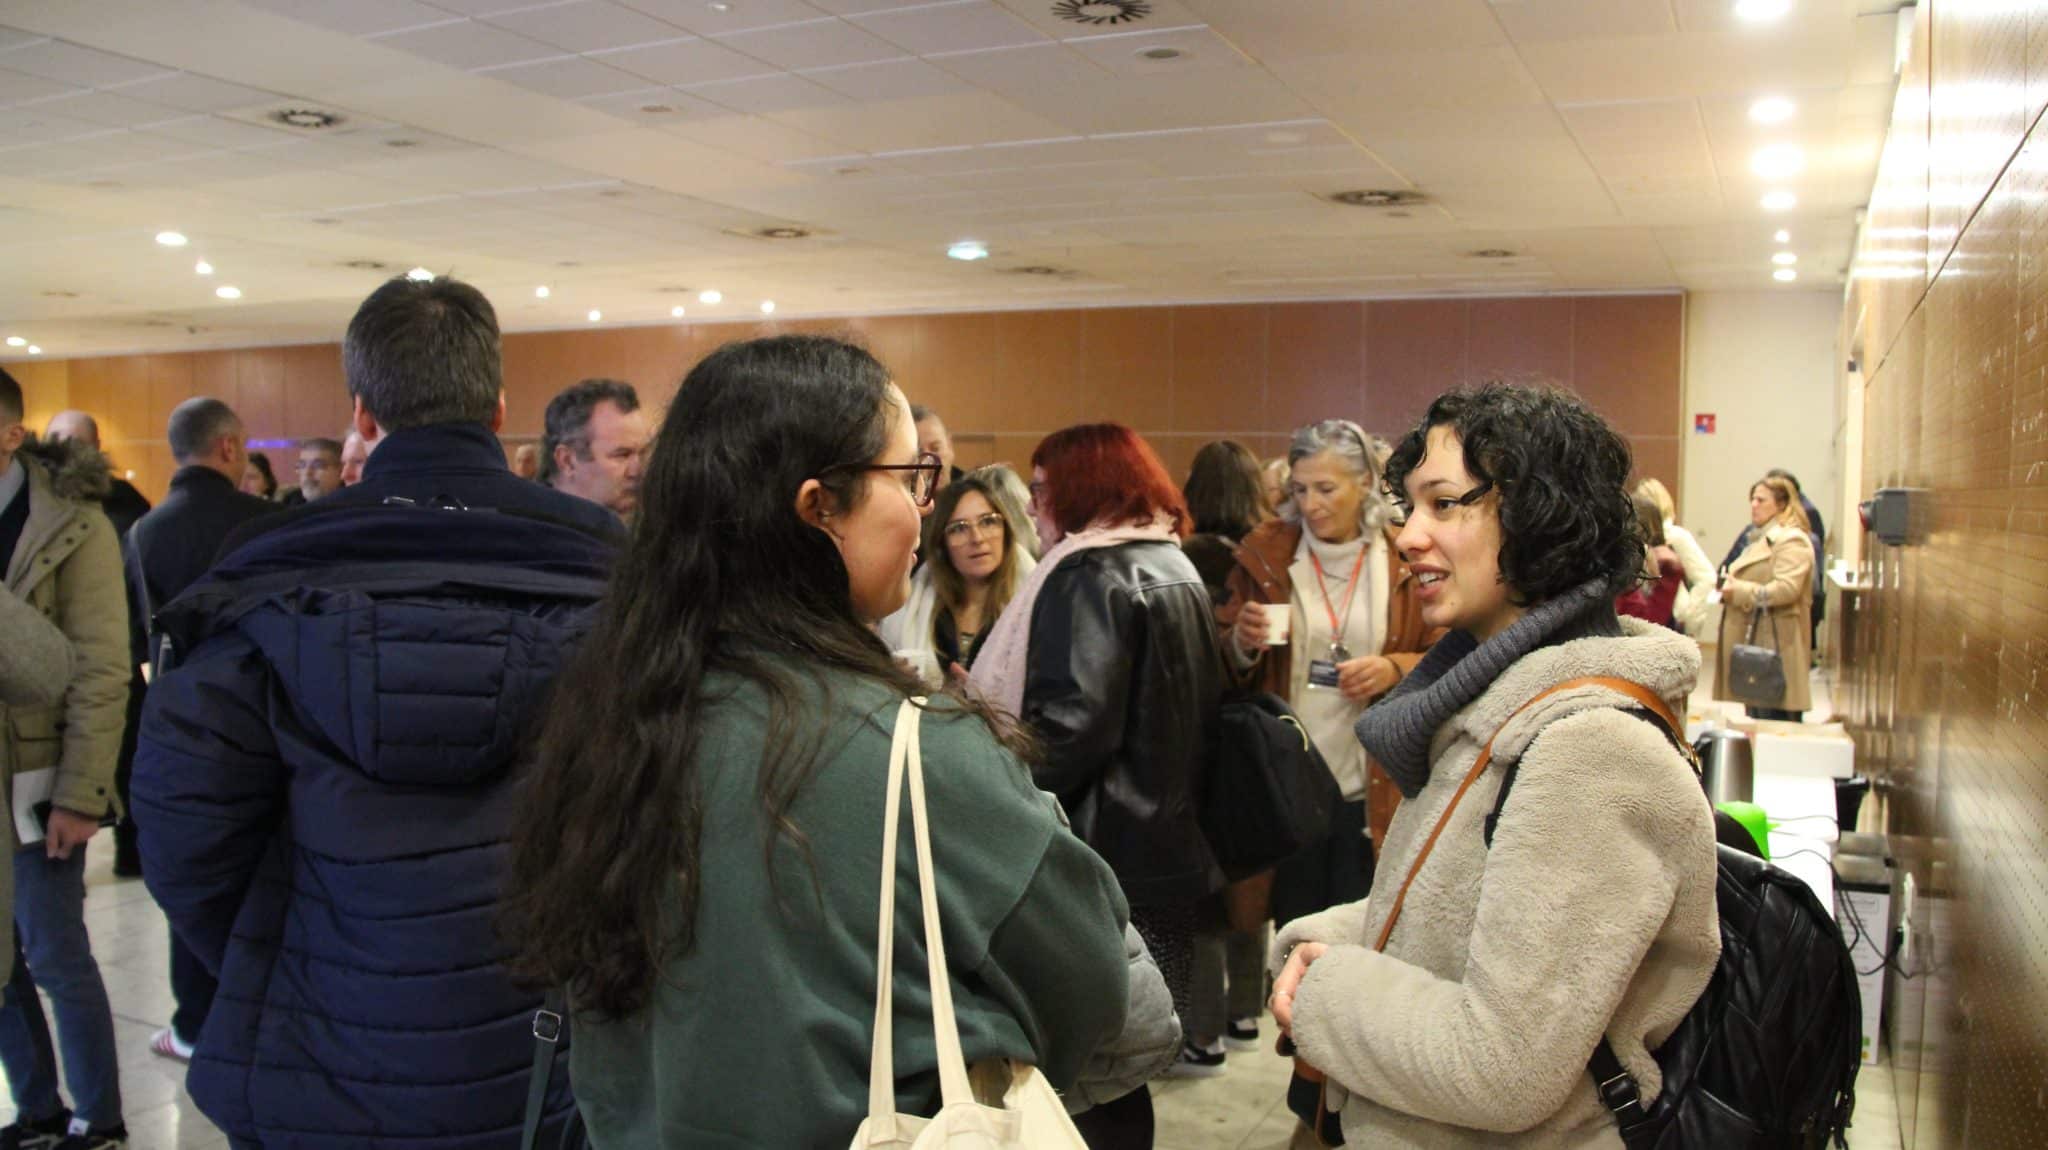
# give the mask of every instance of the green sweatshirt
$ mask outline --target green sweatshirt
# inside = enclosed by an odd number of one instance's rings
[[[593,1142],[599,1150],[844,1147],[865,1114],[875,983],[876,920],[888,754],[898,700],[877,684],[831,673],[828,693],[811,688],[797,714],[822,736],[816,768],[789,813],[808,841],[810,861],[784,836],[776,846],[772,883],[764,852],[769,834],[756,788],[770,729],[766,693],[734,678],[712,682],[698,754],[705,769],[701,896],[691,952],[670,958],[651,1003],[634,1016],[609,1021],[578,1016],[571,1046],[572,1078]],[[1128,911],[1112,871],[1064,826],[1053,802],[977,718],[942,700],[923,718],[923,761],[942,924],[963,1044],[968,1061],[1004,1055],[1033,1063],[1065,1090],[1096,1046],[1120,1033],[1129,994],[1122,931]],[[899,845],[895,961],[895,1067],[899,1111],[930,1114],[938,1107],[935,1059],[907,791]]]

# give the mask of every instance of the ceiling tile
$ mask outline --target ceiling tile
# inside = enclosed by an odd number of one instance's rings
[[[1200,24],[1201,20],[1181,0],[1146,0],[1148,14],[1137,20],[1086,18],[1078,19],[1063,17],[1051,0],[997,0],[1003,7],[1048,35],[1063,39],[1120,31],[1157,29]],[[1261,0],[1268,7],[1270,19],[1271,0]],[[1290,8],[1300,0],[1286,0]]]
[[[720,43],[782,68],[791,70],[830,67],[874,62],[902,57],[903,53],[893,45],[845,21],[834,17],[804,23],[718,37]]]
[[[1132,32],[1067,41],[1067,45],[1112,73],[1131,75],[1166,75],[1190,71],[1233,68],[1250,69],[1257,65],[1208,28],[1185,28],[1155,32]],[[1170,59],[1156,59],[1154,54],[1175,53]]]
[[[47,38],[32,33],[0,25],[0,53],[17,47],[42,40]]]
[[[756,115],[764,115],[801,109],[842,106],[848,103],[845,97],[805,78],[784,73],[753,78],[690,86],[688,92],[736,111]]]
[[[508,11],[536,7],[536,0],[426,0],[433,6],[456,15],[476,17],[493,15]],[[539,0],[541,4],[549,0]]]
[[[1519,45],[1625,37],[1676,36],[1679,27],[1668,0],[1517,0],[1513,3],[1495,5],[1495,13],[1510,38]]]
[[[630,91],[645,87],[645,79],[586,58],[573,57],[481,70],[478,74],[565,99],[573,100]]]
[[[687,85],[773,74],[778,68],[707,39],[685,38],[661,43],[594,55],[604,63],[665,85]]]
[[[178,111],[111,92],[93,91],[56,99],[38,102],[37,108],[65,117],[111,127],[127,128],[175,119],[182,114]]]
[[[355,36],[368,36],[448,21],[452,17],[447,10],[414,0],[242,0],[251,6],[322,28]]]
[[[11,151],[35,144],[105,134],[111,130],[104,125],[57,114],[47,102],[0,110],[0,147]]]
[[[654,87],[579,100],[581,104],[634,123],[652,127],[657,127],[705,117],[733,115],[729,109],[676,88]]]
[[[275,99],[275,94],[190,73],[178,73],[165,78],[122,86],[118,93],[132,98],[192,112],[218,112],[255,106]]]
[[[1366,5],[1353,0],[1286,0],[1283,19],[1272,0],[1185,0],[1193,14],[1254,58],[1269,65],[1307,58],[1341,55],[1397,56],[1418,51],[1459,51],[1501,46],[1508,42],[1488,0],[1378,0]],[[1626,0],[1648,5],[1662,0]]]
[[[680,28],[608,0],[572,0],[568,2],[504,13],[486,18],[492,25],[571,52],[593,52],[673,39],[683,34]]]
[[[715,10],[704,0],[618,0],[627,6],[699,35],[721,35],[748,30],[797,23],[822,17],[829,14],[801,0],[720,0],[726,6],[724,11]]]
[[[279,129],[261,127],[240,121],[214,116],[189,116],[152,125],[150,130],[158,134],[192,143],[219,148],[255,148],[280,146],[291,141],[289,134]]]
[[[886,62],[807,71],[804,76],[853,100],[871,102],[954,96],[977,92],[975,88],[948,72],[922,60],[906,59]]]
[[[0,107],[62,95],[83,92],[82,88],[0,68]],[[6,57],[0,54],[0,61]]]
[[[845,146],[775,122],[762,116],[729,115],[724,117],[693,121],[662,130],[678,137],[762,162],[777,164],[847,155],[848,150]]]
[[[964,0],[853,17],[854,22],[910,52],[920,55],[1030,45],[1046,41],[1047,36],[990,0]]]
[[[414,54],[463,70],[472,70],[554,58],[562,54],[559,49],[480,22],[463,21],[374,38],[378,44]]]
[[[931,6],[934,0],[808,0],[823,11],[842,16],[865,14],[900,9]]]
[[[105,87],[164,76],[173,71],[147,62],[75,45],[59,40],[48,40],[20,46],[0,54],[0,68],[71,85],[89,87]]]

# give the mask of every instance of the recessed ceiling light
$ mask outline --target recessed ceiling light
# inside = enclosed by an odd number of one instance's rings
[[[665,115],[674,113],[675,109],[672,105],[657,103],[652,103],[640,106],[639,111],[649,115]]]
[[[1733,11],[1737,18],[1746,22],[1757,23],[1772,21],[1782,18],[1790,12],[1793,0],[1737,0]]]
[[[36,345],[29,345],[26,350],[29,355],[33,356],[42,354],[42,349]]]
[[[1773,272],[1773,279],[1779,282],[1794,282],[1797,278],[1797,272],[1791,268],[1779,268]]]
[[[25,338],[17,336],[9,336],[5,341],[7,346],[18,348],[26,346],[28,341]]]
[[[215,269],[210,263],[202,259],[195,264],[195,274],[202,276],[209,276],[214,274]]]
[[[226,300],[233,300],[241,298],[242,292],[238,287],[231,285],[223,285],[215,289],[216,297]]]
[[[181,233],[173,231],[164,231],[157,234],[155,239],[158,244],[169,247],[183,247],[189,242],[186,236]]]
[[[1790,266],[1796,264],[1798,256],[1794,253],[1787,251],[1781,251],[1774,254],[1772,258],[1773,264],[1781,266]]]
[[[773,314],[776,309],[776,303],[772,300],[765,300],[760,305],[760,309],[763,314]]]
[[[950,258],[962,261],[973,261],[986,259],[989,253],[985,245],[977,241],[961,241],[951,245],[947,253]]]
[[[679,305],[672,307],[670,315],[674,318],[683,318],[686,314],[685,306]]]
[[[597,309],[591,309],[587,315],[589,322],[598,322],[602,320],[602,312]]]
[[[429,282],[436,278],[435,273],[424,267],[415,267],[406,272],[406,279],[416,282]]]
[[[710,11],[721,13],[731,12],[732,4],[723,0],[713,0],[706,5]]]
[[[1789,243],[1791,238],[1789,230],[1781,229],[1774,234],[1774,241],[1781,244]]]
[[[1771,212],[1778,212],[1787,211],[1797,206],[1797,198],[1792,192],[1785,190],[1776,190],[1765,195],[1759,202],[1763,210]]]
[[[722,293],[716,290],[707,290],[700,293],[699,298],[701,303],[708,305],[715,305],[721,302],[723,298]]]
[[[1805,161],[1804,150],[1793,144],[1777,144],[1764,147],[1753,154],[1750,164],[1752,171],[1760,177],[1769,180],[1779,180],[1790,176],[1803,169]]]
[[[549,298],[551,294],[550,288],[546,285],[541,285],[536,288],[534,293],[536,298],[543,299]]]
[[[1776,124],[1788,120],[1796,113],[1797,107],[1793,101],[1782,97],[1766,97],[1757,100],[1749,107],[1749,117],[1755,122],[1765,124]]]

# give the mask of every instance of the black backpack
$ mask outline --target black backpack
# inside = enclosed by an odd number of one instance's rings
[[[1329,768],[1296,716],[1284,701],[1269,693],[1239,691],[1226,694],[1220,706],[1219,732],[1199,811],[1199,823],[1225,875],[1235,881],[1258,873],[1307,849],[1326,837],[1341,793]]]
[[[1602,1099],[1615,1115],[1628,1150],[1819,1150],[1849,1127],[1861,1054],[1861,1002],[1856,970],[1839,928],[1809,885],[1754,854],[1719,844],[1716,892],[1722,949],[1709,986],[1655,1055],[1665,1080],[1659,1096],[1648,1105],[1603,1035],[1588,1065]],[[1519,767],[1509,764],[1484,834],[1489,848]],[[1648,709],[1625,709],[1658,727],[1698,771],[1698,762],[1679,733]]]

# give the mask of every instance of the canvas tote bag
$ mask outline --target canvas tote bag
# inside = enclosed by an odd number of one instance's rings
[[[869,1115],[855,1134],[851,1149],[896,1148],[911,1150],[1088,1150],[1056,1093],[1035,1067],[1006,1060],[1010,1078],[1001,1108],[978,1103],[961,1046],[942,937],[924,791],[919,737],[923,698],[907,700],[898,713],[891,745],[880,882],[876,1006],[871,1055]],[[900,801],[906,776],[909,788],[942,1102],[940,1112],[930,1119],[896,1112],[893,1053],[893,947]]]

